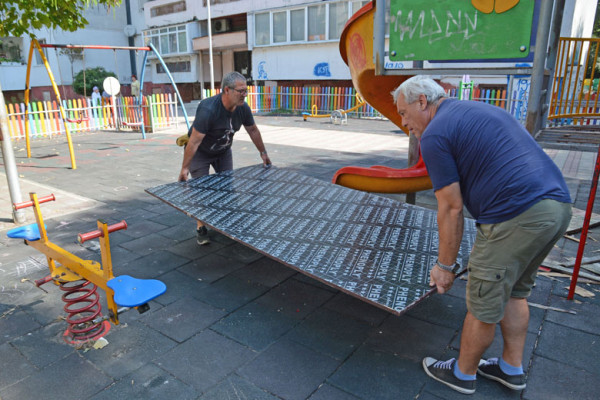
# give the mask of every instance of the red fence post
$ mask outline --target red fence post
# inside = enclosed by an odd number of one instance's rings
[[[599,146],[593,178],[592,182],[585,216],[576,259],[573,271],[569,293],[567,299],[572,301],[574,294],[579,273],[587,238],[591,216],[595,199],[600,173],[600,146]]]

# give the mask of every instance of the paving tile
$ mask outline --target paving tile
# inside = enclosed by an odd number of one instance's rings
[[[0,391],[0,397],[4,400],[10,400],[37,399],[41,396],[48,399],[84,399],[89,397],[110,384],[112,380],[79,355],[75,353],[33,374],[19,382]]]
[[[222,400],[241,399],[264,400],[277,400],[279,398],[253,385],[253,384],[234,374],[229,377],[207,392],[197,400]]]
[[[113,267],[113,272],[115,276],[122,275],[129,275],[139,279],[149,279],[156,278],[188,262],[189,261],[185,258],[177,256],[167,251],[161,250],[150,252],[145,256],[137,258],[129,262],[121,264],[115,264]]]
[[[591,373],[597,373],[600,369],[600,336],[577,330],[550,322],[546,322],[543,327],[535,354],[553,360],[568,364],[574,367],[585,370]]]
[[[167,238],[157,233],[151,233],[149,234],[144,234],[136,239],[126,242],[120,244],[120,246],[130,251],[137,253],[141,255],[145,255],[151,252],[159,250],[166,250],[178,243],[176,240]]]
[[[593,373],[562,362],[551,360],[544,357],[535,357],[533,363],[527,382],[527,387],[524,391],[523,399],[532,400],[536,399],[559,400],[569,399],[588,400],[596,400],[600,391],[600,379],[597,368]]]
[[[144,365],[156,359],[174,347],[176,342],[168,338],[155,330],[144,325],[137,321],[112,327],[109,334],[105,337],[110,344],[99,350],[85,352],[82,355],[109,376],[118,379],[138,369]]]
[[[454,329],[461,329],[463,321],[467,312],[466,304],[464,299],[457,297],[445,295],[439,295],[435,294],[415,305],[412,309],[408,311],[406,315],[433,323],[439,325]]]
[[[36,373],[39,370],[32,364],[14,347],[9,343],[0,344],[0,358],[4,367],[0,369],[0,390],[1,390],[26,378],[32,374]]]
[[[161,204],[161,211],[158,216],[152,218],[151,221],[170,227],[179,225],[184,226],[188,229],[193,233],[195,228],[195,224],[193,220],[189,217],[170,206],[166,204]],[[168,209],[164,212],[162,212],[162,207],[166,207]]]
[[[549,305],[564,310],[575,311],[576,315],[569,313],[549,310],[546,319],[561,325],[593,334],[600,334],[600,318],[597,317],[600,315],[600,305],[585,302],[581,303],[577,303],[558,296],[551,296]]]
[[[215,308],[189,297],[184,297],[141,319],[145,324],[153,328],[174,340],[181,343],[214,323],[225,315],[223,311]]]
[[[407,316],[396,317],[391,315],[382,325],[371,331],[371,334],[366,343],[374,351],[385,353],[396,354],[401,357],[419,363],[425,356],[439,357],[457,335],[457,331],[453,329],[420,320]]]
[[[189,239],[169,247],[168,251],[179,256],[184,257],[190,260],[198,259],[207,255],[218,251],[224,247],[224,245],[218,242],[213,241],[208,245],[201,246],[197,244],[195,236],[193,239]]]
[[[153,364],[146,364],[138,370],[126,376],[89,399],[94,400],[120,400],[141,399],[148,400],[152,399],[161,400],[167,399],[182,400],[190,400],[197,399],[199,394],[194,388],[182,382],[167,372]]]
[[[232,311],[259,297],[269,289],[262,285],[242,280],[232,276],[227,276],[206,287],[194,295],[195,298],[213,306],[228,311]]]
[[[332,386],[328,384],[324,384],[318,388],[317,391],[312,394],[308,400],[359,400],[359,398],[343,391]]]
[[[244,268],[244,264],[236,260],[212,253],[194,260],[178,268],[178,271],[183,273],[201,282],[211,283],[229,274],[234,271]]]
[[[193,224],[179,224],[174,226],[169,227],[158,232],[162,236],[180,242],[194,238],[196,238],[196,231]]]
[[[224,247],[218,251],[218,254],[225,256],[225,257],[232,258],[242,263],[247,264],[255,261],[265,256],[248,247],[237,242],[235,242],[232,244]]]
[[[126,220],[128,224],[127,230],[127,234],[135,238],[142,238],[146,237],[151,234],[159,232],[167,228],[167,226],[148,220],[159,215],[154,213],[144,212],[148,215],[147,219],[143,217],[138,218],[132,217],[125,215],[121,218]]]
[[[25,312],[17,308],[4,314],[0,315],[0,344],[14,339],[20,336],[25,335],[38,329],[42,326]]]
[[[215,385],[232,372],[255,357],[255,353],[246,347],[222,336],[210,330],[206,330],[181,344],[158,359],[155,363],[184,382],[203,392]]]
[[[376,326],[382,323],[385,319],[391,315],[390,313],[358,299],[345,293],[339,292],[324,305],[324,307],[345,315],[364,321],[372,325]]]
[[[279,284],[298,273],[294,270],[274,260],[267,257],[263,257],[241,269],[237,270],[233,275],[241,279],[244,279],[258,283],[268,287],[273,287]]]
[[[53,324],[47,325],[40,329],[15,339],[11,342],[13,346],[19,350],[31,363],[39,368],[43,368],[69,355],[75,351],[74,348],[63,340],[63,334],[69,325],[65,321],[61,321]]]
[[[415,398],[423,385],[427,377],[420,367],[420,361],[409,360],[398,354],[377,351],[369,346],[362,346],[326,381],[329,383],[351,394],[363,399],[393,400]]]
[[[220,333],[228,337],[257,351],[261,351],[268,347],[296,325],[298,321],[286,315],[256,303],[251,303],[242,307],[231,314],[211,327],[215,331]]]
[[[305,399],[318,388],[323,381],[339,366],[339,362],[333,359],[315,352],[301,345],[288,340],[282,339],[270,347],[249,363],[240,368],[239,373],[254,384],[276,395],[289,400]]]
[[[309,284],[304,283],[294,279],[290,279],[277,286],[256,300],[257,303],[269,307],[273,310],[283,313],[296,319],[302,319],[335,295],[330,292]]]
[[[193,297],[200,293],[208,287],[207,283],[192,279],[190,279],[185,275],[175,270],[158,277],[167,287],[166,293],[154,299],[157,302],[163,305],[167,305],[183,298],[189,297]]]
[[[365,322],[354,319],[327,309],[318,309],[285,336],[285,338],[304,345],[313,350],[339,360],[343,360],[353,352],[366,340],[368,333],[373,327]]]

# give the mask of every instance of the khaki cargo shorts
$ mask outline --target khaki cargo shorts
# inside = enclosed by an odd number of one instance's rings
[[[510,297],[519,298],[528,298],[537,275],[538,268],[558,240],[565,232],[571,218],[571,204],[546,199],[540,201],[521,214],[507,221],[495,224],[477,224],[477,236],[468,262],[467,308],[478,320],[488,323],[496,323],[503,319],[505,307]]]

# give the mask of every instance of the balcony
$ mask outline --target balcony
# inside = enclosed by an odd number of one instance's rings
[[[212,42],[213,50],[217,50],[238,49],[242,48],[247,50],[247,35],[246,31],[237,31],[235,32],[230,32],[219,34],[214,34],[212,37]],[[193,49],[197,51],[209,50],[209,36],[204,36],[193,39]]]

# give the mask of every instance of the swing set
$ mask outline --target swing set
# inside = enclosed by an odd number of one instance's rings
[[[58,102],[60,114],[64,127],[67,140],[72,169],[76,170],[76,163],[70,131],[69,127],[67,123],[80,123],[89,120],[90,117],[80,109],[76,109],[72,110],[71,118],[68,116],[63,104],[61,96],[53,74],[43,49],[47,48],[60,49],[81,49],[82,53],[84,73],[84,95],[86,95],[85,82],[85,49],[106,50],[114,50],[116,67],[118,72],[118,64],[116,56],[116,50],[127,50],[144,51],[144,57],[141,72],[139,79],[140,85],[140,95],[136,99],[135,105],[137,115],[141,114],[143,92],[144,78],[148,54],[152,51],[162,65],[176,94],[180,106],[181,106],[188,130],[190,126],[186,110],[175,82],[163,59],[152,43],[142,47],[123,46],[89,45],[55,44],[39,43],[36,39],[32,39],[30,47],[26,75],[26,82],[25,87],[24,100],[27,105],[25,109],[25,122],[27,157],[31,159],[30,130],[30,123],[28,113],[30,110],[29,106],[30,92],[30,78],[34,49],[38,50],[51,82],[52,87]],[[124,123],[125,126],[132,127],[140,127],[142,132],[143,139],[146,139],[145,127],[143,122],[143,118],[137,118],[137,122],[130,122]],[[58,65],[61,83],[64,92],[64,88],[61,71]],[[114,117],[116,122],[116,112],[114,112]],[[113,101],[113,109],[115,108]]]

